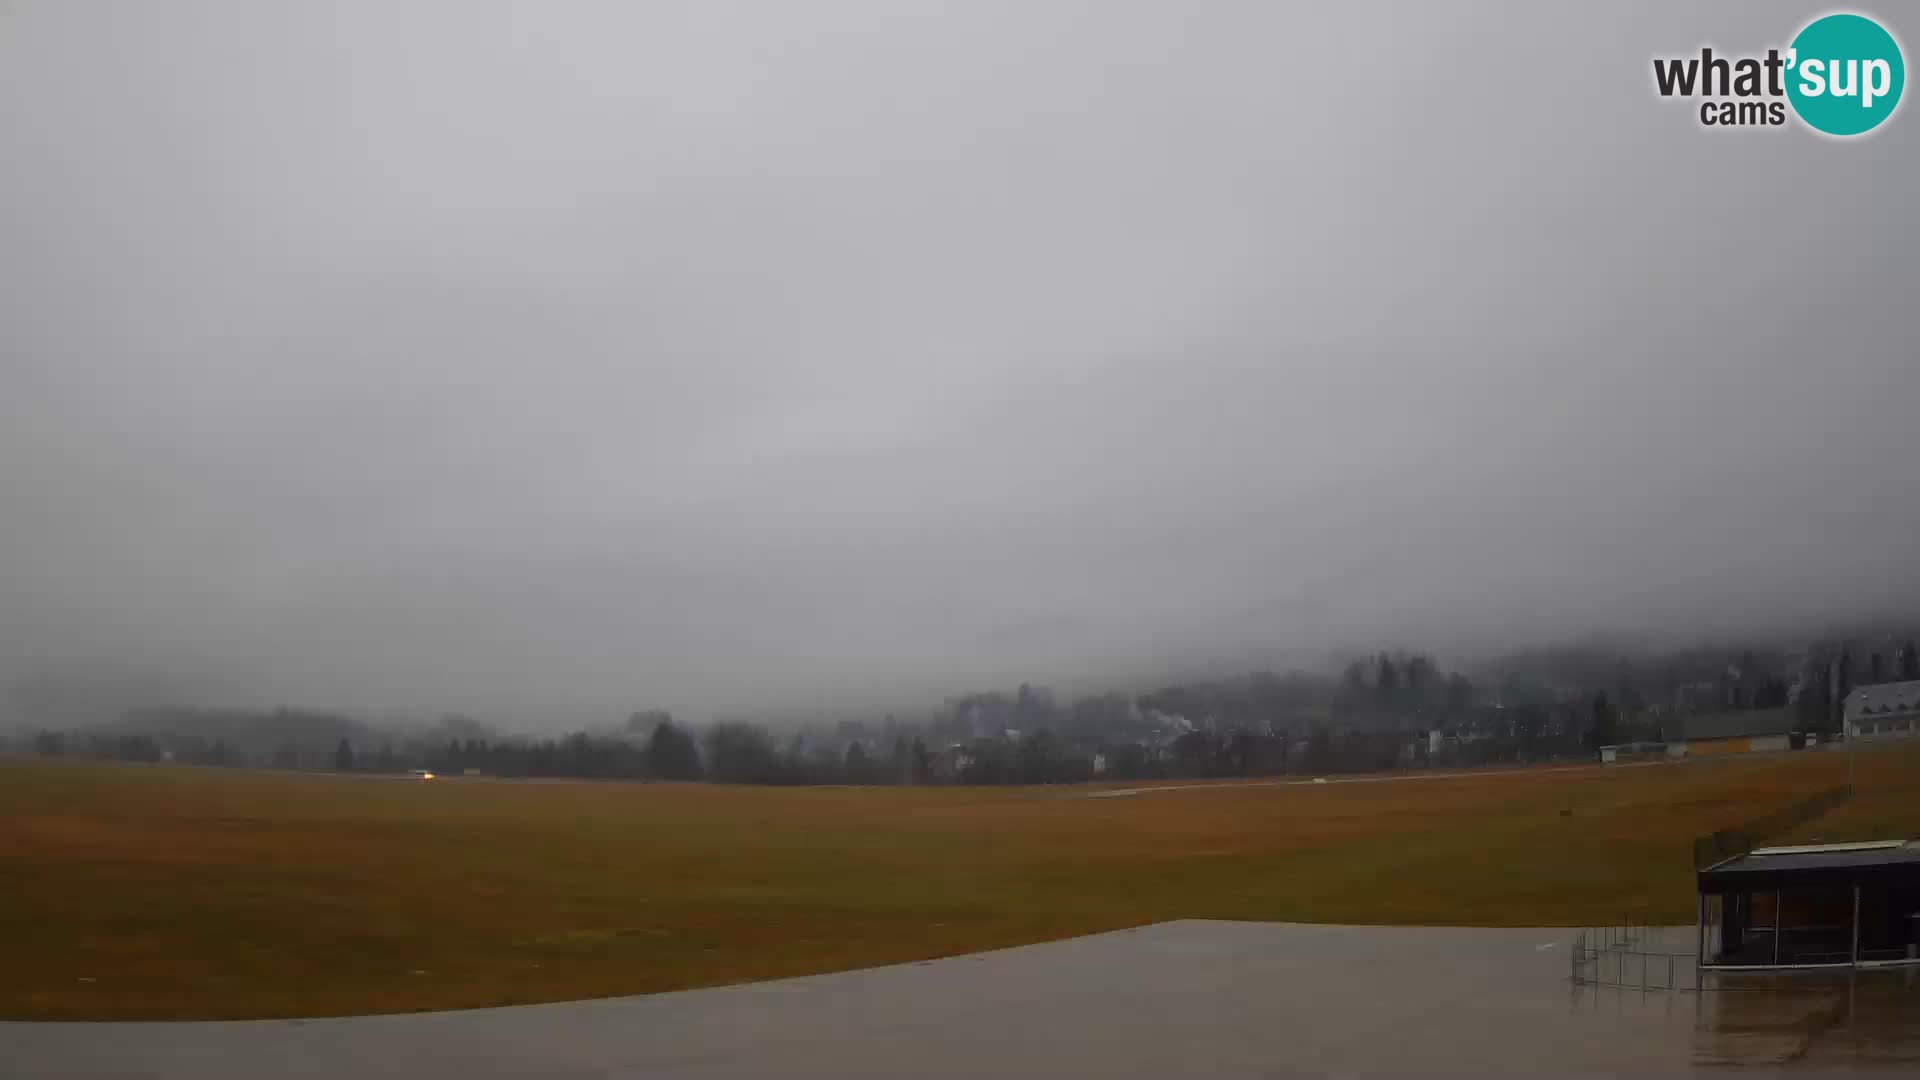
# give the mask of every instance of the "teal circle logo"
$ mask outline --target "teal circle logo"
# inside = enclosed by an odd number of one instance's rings
[[[1833,136],[1852,136],[1869,132],[1886,120],[1898,105],[1904,86],[1904,62],[1897,41],[1874,20],[1855,14],[1832,14],[1813,21],[1800,31],[1791,44],[1787,95],[1794,110],[1810,127]]]

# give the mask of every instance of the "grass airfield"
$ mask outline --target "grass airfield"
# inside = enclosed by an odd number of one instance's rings
[[[318,1016],[476,1007],[655,992],[919,960],[1183,918],[1487,927],[1691,922],[1694,912],[1689,840],[1847,780],[1847,754],[1825,751],[1619,768],[1513,770],[1326,785],[1191,785],[1100,799],[1098,788],[787,788],[458,779],[424,782],[374,777],[0,759],[0,1017],[11,1019],[192,1019]],[[1852,839],[1920,833],[1920,746],[1859,752],[1856,801],[1797,831],[1795,839]]]

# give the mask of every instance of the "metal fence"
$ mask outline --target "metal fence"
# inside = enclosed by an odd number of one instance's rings
[[[1699,869],[1752,850],[1773,836],[1815,819],[1847,801],[1851,792],[1848,787],[1843,786],[1825,791],[1733,828],[1720,830],[1707,836],[1696,838],[1693,843],[1694,868]]]
[[[1696,949],[1680,950],[1680,936],[1691,935],[1695,928],[1674,928],[1624,925],[1584,929],[1576,936],[1571,949],[1571,979],[1577,985],[1618,987],[1646,991],[1698,992],[1702,987]]]

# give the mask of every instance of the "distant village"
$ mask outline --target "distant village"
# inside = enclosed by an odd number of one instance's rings
[[[1692,650],[1627,658],[1578,647],[1520,655],[1473,674],[1443,670],[1426,654],[1390,650],[1352,659],[1339,674],[1267,672],[1167,686],[1136,695],[1109,691],[1063,702],[1045,686],[954,696],[918,720],[887,715],[797,726],[737,718],[698,726],[684,725],[662,710],[641,710],[614,724],[557,737],[518,736],[457,714],[425,723],[385,724],[326,711],[143,706],[86,725],[29,725],[10,748],[45,756],[428,776],[515,776],[779,784],[1015,784],[1331,774],[1578,761],[1612,763],[1729,753],[1790,751],[1839,741],[1920,736],[1920,657],[1913,640],[1882,636],[1793,649]]]

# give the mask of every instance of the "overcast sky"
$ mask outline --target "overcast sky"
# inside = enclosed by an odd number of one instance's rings
[[[1800,128],[1717,132],[1651,90],[1652,56],[1782,46],[1821,5],[1512,5],[1038,2],[94,3],[0,2],[0,672],[118,670],[145,696],[568,717],[917,701],[1025,679],[1069,688],[1353,646],[1414,645],[1460,652],[1607,630],[1696,635],[1874,610],[1915,598],[1920,513],[1920,121],[1912,104],[1868,139],[1827,141]],[[1920,15],[1895,7],[1889,26],[1920,42]]]

